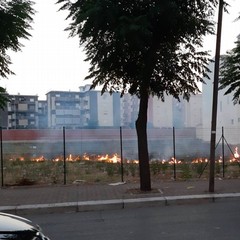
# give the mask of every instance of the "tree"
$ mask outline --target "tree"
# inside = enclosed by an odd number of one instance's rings
[[[202,81],[202,77],[207,75],[208,53],[199,49],[202,45],[204,35],[212,33],[214,25],[211,19],[213,15],[217,0],[160,0],[156,1],[150,0],[79,0],[73,1],[68,0],[57,0],[62,5],[60,10],[69,10],[68,18],[71,22],[68,28],[71,37],[79,36],[80,42],[85,48],[87,59],[91,65],[87,79],[92,79],[92,89],[98,85],[102,85],[102,93],[106,91],[112,92],[121,91],[122,95],[127,92],[137,95],[140,100],[138,117],[136,121],[136,128],[138,139],[138,147],[140,178],[140,189],[144,191],[151,191],[151,184],[147,138],[147,110],[149,97],[154,95],[164,101],[164,94],[171,95],[179,100],[180,94],[185,99],[189,99],[191,94],[199,92],[197,82]]]
[[[1,0],[0,5],[0,77],[5,78],[10,74],[14,74],[9,68],[11,61],[10,57],[7,53],[8,50],[12,50],[16,52],[20,50],[23,45],[18,41],[23,38],[27,40],[30,36],[28,30],[32,29],[31,28],[32,16],[34,13],[33,7],[32,9],[33,2],[28,0]],[[6,90],[0,86],[0,106],[2,109],[5,104],[7,99],[6,94]]]
[[[235,43],[236,46],[230,51],[227,52],[227,54],[222,56],[221,60],[222,60],[220,72],[220,77],[221,75],[220,82],[220,89],[228,88],[225,93],[225,95],[228,94],[233,93],[233,103],[236,104],[240,104],[240,36],[239,34],[238,39]]]

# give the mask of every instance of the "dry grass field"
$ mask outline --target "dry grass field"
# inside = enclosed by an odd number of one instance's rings
[[[139,172],[137,160],[130,160],[124,159],[122,166],[119,157],[115,156],[112,157],[106,156],[91,159],[82,157],[68,158],[64,162],[61,158],[48,160],[42,158],[36,159],[5,159],[3,163],[3,178],[5,186],[20,185],[45,184],[63,184],[65,179],[68,184],[76,182],[97,183],[109,183],[122,181],[122,179],[127,182],[139,181]],[[209,172],[209,165],[207,161],[202,159],[189,160],[180,160],[174,161],[171,159],[167,161],[151,160],[150,165],[152,179],[169,179],[184,180],[202,178],[208,178]],[[235,178],[240,178],[240,166],[238,161],[235,159],[230,161],[226,161],[224,165],[221,161],[216,161],[215,173],[216,177]]]

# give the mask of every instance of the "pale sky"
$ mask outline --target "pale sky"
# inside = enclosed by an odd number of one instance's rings
[[[32,37],[27,41],[21,41],[24,45],[21,52],[9,52],[13,64],[9,67],[14,71],[16,75],[11,75],[6,79],[1,79],[0,85],[5,88],[9,94],[38,95],[40,100],[46,100],[45,94],[50,91],[78,91],[80,87],[90,82],[83,81],[88,72],[89,64],[84,61],[85,57],[83,49],[79,47],[79,41],[77,37],[73,38],[68,37],[68,33],[63,30],[69,25],[65,18],[68,12],[57,12],[60,6],[55,4],[56,0],[35,0],[36,3],[34,7],[37,12],[34,17],[33,29],[31,32]],[[240,14],[240,0],[228,0],[227,2],[232,6],[228,8],[230,14],[224,13],[223,20],[222,37],[221,52],[222,54],[234,47],[234,43],[240,31],[240,21],[233,22]],[[213,57],[215,53],[216,40],[215,36],[210,36],[205,39],[205,49],[210,50]]]

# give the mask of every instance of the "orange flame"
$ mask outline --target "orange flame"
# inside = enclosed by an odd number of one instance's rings
[[[111,162],[116,163],[120,162],[121,159],[119,158],[117,154],[114,154],[112,158],[109,159]]]
[[[240,155],[239,155],[238,151],[238,147],[235,147],[234,158],[237,159],[238,159]]]

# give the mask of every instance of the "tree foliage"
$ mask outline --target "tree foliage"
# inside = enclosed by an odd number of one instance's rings
[[[31,36],[28,31],[31,29],[32,16],[34,13],[33,7],[32,9],[33,2],[28,0],[1,0],[0,5],[0,77],[5,78],[10,74],[13,74],[9,67],[11,63],[11,59],[7,52],[9,49],[16,52],[21,49],[22,45],[19,40],[22,39],[27,39]],[[5,104],[6,97],[4,97],[5,89],[0,88],[0,107],[3,107],[4,102]]]
[[[59,0],[58,3],[64,3],[61,9],[66,9],[70,12],[69,16],[72,20],[71,24],[68,28],[71,36],[79,35],[80,39],[80,44],[84,45],[87,55],[87,60],[91,62],[90,74],[87,78],[93,79],[93,88],[97,85],[103,85],[103,91],[113,91],[120,90],[124,93],[126,90],[133,94],[140,95],[140,88],[143,84],[147,87],[149,94],[156,95],[164,100],[164,92],[178,98],[181,95],[188,99],[191,93],[196,93],[197,88],[196,81],[202,81],[202,76],[206,72],[207,58],[207,52],[198,51],[198,47],[202,45],[202,36],[213,32],[213,24],[209,19],[213,14],[216,1],[174,0],[163,0],[159,1],[145,0],[133,0],[129,1],[123,0],[116,1],[112,0],[79,0],[74,2],[66,0]],[[146,83],[146,76],[148,80]]]
[[[225,94],[228,94],[233,93],[233,99],[232,99],[234,104],[240,104],[240,34],[238,38],[238,39],[235,43],[236,45],[232,50],[227,52],[227,54],[222,56],[221,60],[222,60],[220,72],[220,77],[221,75],[220,82],[220,89],[224,89],[227,88]]]
[[[4,88],[0,87],[0,108],[3,109],[4,109],[5,105],[6,107],[6,102],[9,100],[7,95],[6,94],[6,90]]]
[[[160,0],[156,1],[150,0],[57,0],[62,5],[60,9],[69,11],[68,17],[72,21],[67,29],[72,37],[79,36],[80,44],[85,47],[87,58],[91,65],[87,79],[92,79],[92,89],[98,85],[102,85],[102,92],[108,91],[110,92],[119,91],[123,94],[127,92],[137,95],[140,99],[139,112],[136,127],[138,139],[138,153],[139,157],[141,190],[150,190],[149,158],[147,142],[147,109],[149,96],[154,95],[164,101],[165,94],[172,95],[179,100],[180,96],[188,100],[191,94],[199,92],[197,82],[202,82],[208,71],[208,53],[201,50],[204,35],[213,33],[214,27],[212,19],[216,5],[219,1],[215,0]]]

